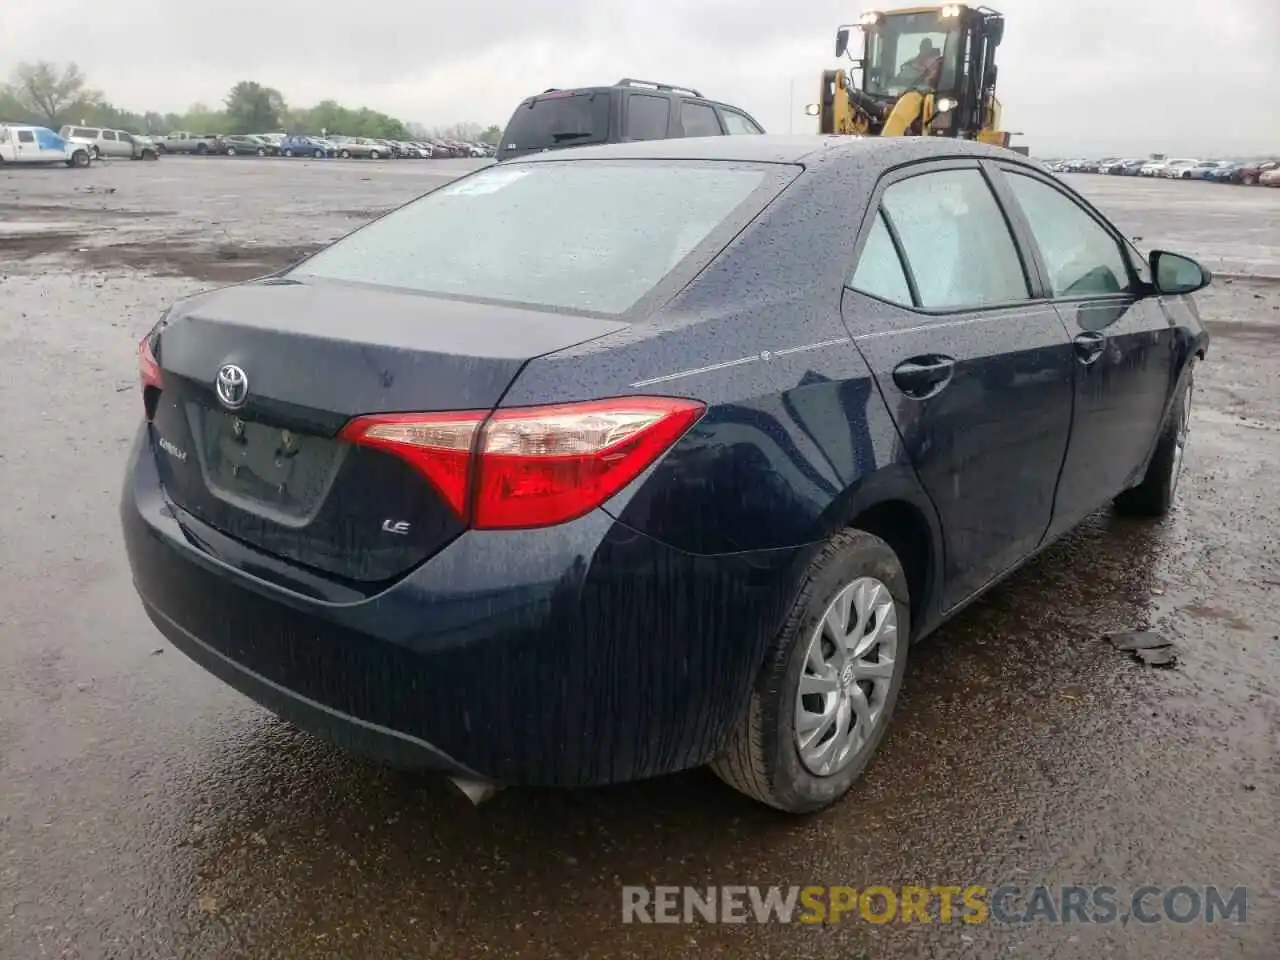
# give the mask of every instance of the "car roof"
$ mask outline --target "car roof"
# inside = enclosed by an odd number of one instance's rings
[[[1004,149],[971,141],[937,137],[875,137],[764,134],[694,138],[678,138],[592,145],[535,153],[506,160],[503,164],[612,159],[707,160],[796,164],[861,157],[879,166],[890,166],[911,161],[948,156],[974,156],[1026,162],[1026,157]]]

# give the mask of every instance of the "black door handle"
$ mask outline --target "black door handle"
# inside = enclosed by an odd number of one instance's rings
[[[1102,354],[1106,345],[1106,336],[1096,332],[1085,332],[1076,336],[1073,342],[1078,360],[1085,365],[1089,365],[1096,361]]]
[[[905,395],[917,399],[926,399],[938,393],[950,382],[955,370],[955,359],[939,355],[926,355],[911,358],[899,364],[893,371],[894,382]]]

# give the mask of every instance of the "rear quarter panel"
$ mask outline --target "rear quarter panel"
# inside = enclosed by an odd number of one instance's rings
[[[622,523],[686,552],[706,555],[801,547],[823,542],[868,503],[886,499],[907,499],[932,514],[867,367],[853,345],[839,314],[840,300],[866,198],[875,179],[847,161],[819,161],[789,187],[657,314],[611,336],[531,362],[503,399],[503,407],[636,394],[692,397],[707,403],[707,414],[655,465],[605,505]]]

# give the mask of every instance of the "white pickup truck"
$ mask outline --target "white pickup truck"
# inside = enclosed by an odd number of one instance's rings
[[[0,123],[0,163],[44,164],[61,162],[69,167],[88,168],[92,159],[89,146],[84,143],[63,138],[47,127]]]

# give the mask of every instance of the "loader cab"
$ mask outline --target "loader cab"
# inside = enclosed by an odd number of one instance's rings
[[[861,59],[854,59],[851,74],[859,80],[860,95],[876,103],[885,115],[900,96],[913,89],[933,94],[939,109],[930,126],[929,134],[977,139],[981,130],[998,126],[998,105],[994,96],[996,79],[995,52],[1003,38],[1004,17],[992,9],[964,4],[946,5],[864,13],[857,24],[839,28],[837,33],[836,56],[851,55],[852,29],[862,32]]]
[[[909,90],[924,87],[936,92],[953,91],[956,85],[957,65],[962,55],[963,39],[962,27],[958,17],[943,18],[937,10],[917,13],[875,14],[875,19],[864,24],[863,91],[879,100],[892,101]]]

